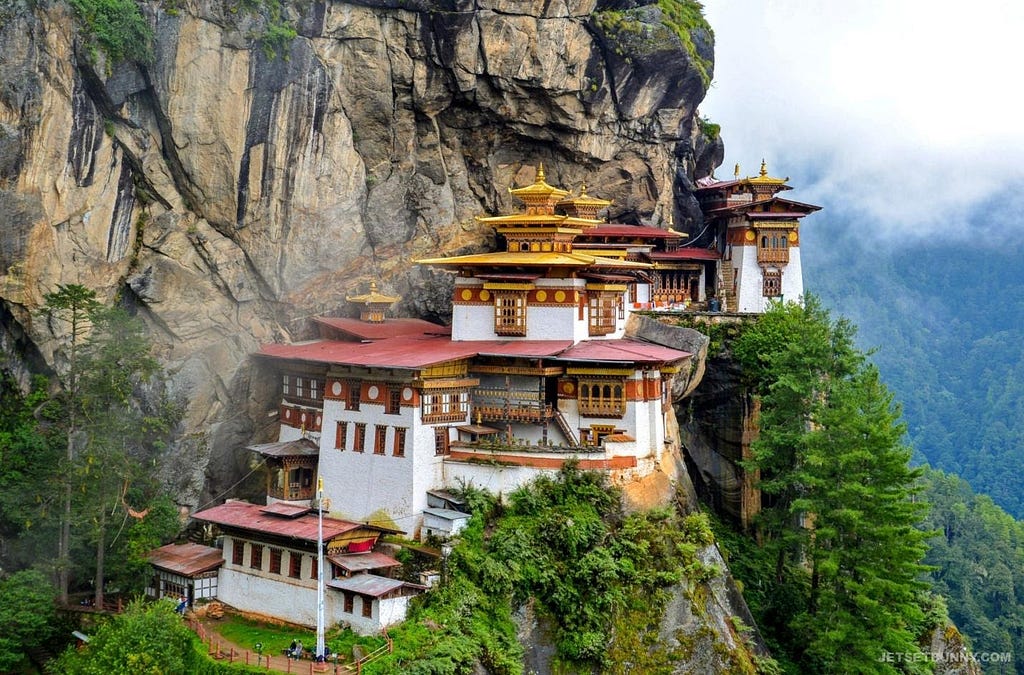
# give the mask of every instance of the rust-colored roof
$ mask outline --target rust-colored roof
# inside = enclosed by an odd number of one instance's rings
[[[370,570],[400,566],[402,563],[392,557],[380,552],[369,551],[364,553],[331,555],[327,557],[329,561],[350,572],[362,572]]]
[[[686,237],[686,234],[671,230],[648,226],[617,224],[603,224],[590,229],[577,236],[577,240],[584,241],[606,237],[624,237],[648,239],[665,239]]]
[[[710,216],[723,215],[733,213],[738,214],[750,211],[754,208],[770,204],[779,204],[790,207],[795,211],[800,213],[800,218],[810,213],[820,210],[822,207],[776,196],[764,199],[721,207],[707,211],[706,215]],[[756,212],[759,213],[771,213],[769,212]]]
[[[307,361],[327,364],[406,369],[418,369],[446,361],[470,358],[479,355],[515,356],[536,358],[555,355],[573,343],[568,340],[502,340],[452,341],[448,336],[425,336],[415,337],[401,336],[391,339],[362,343],[322,340],[288,345],[280,344],[264,345],[256,355],[272,358]]]
[[[337,317],[316,317],[313,321],[351,336],[359,340],[376,340],[400,336],[443,335],[450,335],[452,328],[419,319],[411,318],[386,319],[381,323],[372,323],[353,318]]]
[[[318,540],[318,516],[310,512],[294,519],[265,512],[266,506],[239,501],[230,501],[191,515],[195,519],[216,524],[222,527],[238,529],[256,534],[268,534],[314,543]],[[326,517],[323,520],[323,535],[325,541],[345,533],[362,528],[378,532],[382,529],[375,526]]]
[[[348,591],[372,597],[380,597],[395,589],[407,586],[406,582],[367,573],[332,580],[327,583],[329,587],[340,590]],[[408,585],[412,588],[418,588],[413,585]]]
[[[718,260],[722,255],[716,250],[701,248],[682,248],[675,251],[653,251],[646,254],[648,258],[654,261],[697,260]]]
[[[272,344],[262,346],[257,355],[261,356],[339,365],[356,365],[368,367],[384,367],[415,370],[446,361],[469,358],[477,354],[471,342],[454,342],[447,336],[399,336],[390,339],[368,342],[344,342],[332,340],[322,340],[293,344]]]
[[[689,357],[690,353],[650,343],[627,339],[619,340],[589,340],[580,342],[560,354],[558,358],[565,361],[577,361],[637,363],[660,363],[676,361]]]
[[[475,346],[476,354],[482,356],[498,356],[532,358],[538,358],[554,356],[560,353],[572,345],[572,340],[482,340],[462,342],[457,344],[467,344]]]
[[[217,568],[223,563],[222,550],[194,543],[186,543],[180,544],[172,543],[150,551],[148,557],[150,564],[154,566],[185,577],[192,577]]]
[[[295,518],[306,514],[310,512],[311,508],[307,506],[302,506],[285,502],[279,501],[266,506],[261,509],[263,513],[270,514],[287,518]]]
[[[319,446],[312,441],[306,438],[302,438],[295,440],[255,445],[246,447],[246,449],[268,457],[309,456],[318,456],[319,452]]]

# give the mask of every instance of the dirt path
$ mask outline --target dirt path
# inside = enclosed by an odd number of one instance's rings
[[[285,673],[291,675],[321,675],[325,673],[333,675],[347,675],[352,672],[344,663],[328,663],[326,669],[316,669],[313,661],[307,659],[293,660],[281,654],[273,654],[265,652],[260,656],[250,648],[242,647],[224,638],[217,630],[215,620],[195,618],[187,619],[190,628],[200,636],[211,657],[264,668],[271,673]]]

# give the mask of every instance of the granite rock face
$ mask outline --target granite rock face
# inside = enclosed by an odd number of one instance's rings
[[[154,59],[147,65],[112,63],[87,46],[68,6],[57,0],[8,4],[0,15],[0,289],[7,368],[21,374],[60,363],[66,337],[39,320],[37,310],[57,284],[78,283],[96,290],[103,301],[126,301],[143,317],[188,411],[181,449],[193,469],[175,477],[186,505],[218,493],[246,468],[245,443],[266,439],[270,384],[248,358],[260,343],[302,337],[307,316],[318,313],[347,313],[343,298],[374,280],[405,298],[400,313],[444,319],[451,278],[410,264],[415,258],[486,249],[494,238],[473,216],[515,208],[506,188],[533,180],[537,163],[543,162],[550,183],[613,199],[612,220],[664,224],[671,214],[677,229],[700,227],[687,187],[718,160],[721,142],[702,137],[695,109],[705,94],[712,55],[710,33],[694,28],[689,49],[664,23],[657,4],[598,0],[445,2],[387,1],[285,3],[285,14],[300,34],[275,55],[257,41],[267,17],[232,11],[219,0],[184,0],[169,11],[157,2],[144,6],[155,32]]]

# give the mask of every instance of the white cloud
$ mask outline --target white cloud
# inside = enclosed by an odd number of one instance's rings
[[[969,3],[900,0],[706,0],[704,10],[716,34],[716,79],[701,112],[722,125],[727,155],[719,177],[731,176],[734,162],[740,162],[743,175],[754,175],[763,156],[773,175],[792,175],[793,197],[862,214],[871,228],[881,226],[904,235],[933,231],[940,225],[946,233],[966,232],[968,217],[983,203],[999,202],[1001,194],[1024,181],[1024,50],[1024,3],[1019,0],[979,0]],[[1001,217],[1024,231],[1024,216],[1014,217]]]

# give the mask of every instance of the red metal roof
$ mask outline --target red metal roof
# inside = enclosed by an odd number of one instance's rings
[[[306,438],[302,438],[295,440],[255,445],[246,447],[246,449],[268,457],[311,456],[319,456],[319,446],[314,442]]]
[[[576,239],[582,241],[604,237],[630,237],[666,239],[671,238],[679,238],[687,236],[681,233],[660,228],[648,226],[617,224],[604,224],[585,230],[582,234],[577,235]]]
[[[266,357],[331,364],[408,369],[418,369],[446,361],[473,357],[477,352],[472,342],[454,342],[447,336],[400,336],[371,342],[345,342],[333,340],[321,340],[287,345],[283,344],[263,345],[257,355]]]
[[[344,578],[340,578],[329,581],[327,585],[332,588],[356,593],[373,597],[380,597],[396,589],[406,586],[416,589],[423,588],[398,580],[366,573]]]
[[[759,207],[769,204],[779,204],[794,207],[800,214],[799,218],[822,208],[822,207],[776,196],[769,198],[755,201],[736,204],[710,210],[705,213],[709,216],[722,215],[729,213],[743,213],[749,211],[755,207]]]
[[[675,361],[691,356],[690,353],[650,343],[626,339],[619,340],[589,340],[580,342],[560,354],[558,360],[579,361],[659,363]]]
[[[383,553],[370,551],[369,552],[354,554],[341,554],[328,556],[329,561],[350,572],[360,572],[377,569],[381,569],[399,566],[403,564],[394,558]]]
[[[516,357],[539,358],[557,354],[572,344],[572,340],[501,340],[453,341],[445,336],[423,336],[414,338],[405,336],[375,342],[359,343],[323,340],[287,345],[280,344],[264,345],[256,355],[272,358],[307,361],[330,364],[407,369],[417,369],[445,361],[468,358],[478,355],[491,355]]]
[[[487,356],[497,356],[539,358],[554,356],[560,353],[572,345],[572,340],[482,340],[455,343],[475,346],[476,355]]]
[[[226,527],[235,528],[259,534],[270,534],[315,543],[318,539],[318,516],[311,513],[295,518],[289,518],[265,512],[265,506],[239,501],[231,501],[194,514],[193,518]],[[377,531],[382,529],[375,526],[347,521],[328,517],[323,517],[323,535],[325,540],[329,540],[342,534],[362,528]]]
[[[302,506],[279,501],[262,508],[261,512],[287,518],[295,518],[310,513],[311,508],[307,506]]]
[[[315,317],[315,321],[322,325],[362,340],[375,340],[405,335],[450,335],[451,328],[419,319],[409,318],[386,319],[383,323],[372,323],[353,318],[337,317]]]
[[[668,252],[660,251],[654,251],[646,254],[648,258],[655,261],[686,260],[718,260],[722,255],[716,250],[701,248],[682,248],[675,251]]]
[[[178,544],[172,543],[150,551],[148,555],[149,562],[154,566],[185,577],[191,577],[218,568],[223,562],[222,550],[194,543],[188,543]]]

